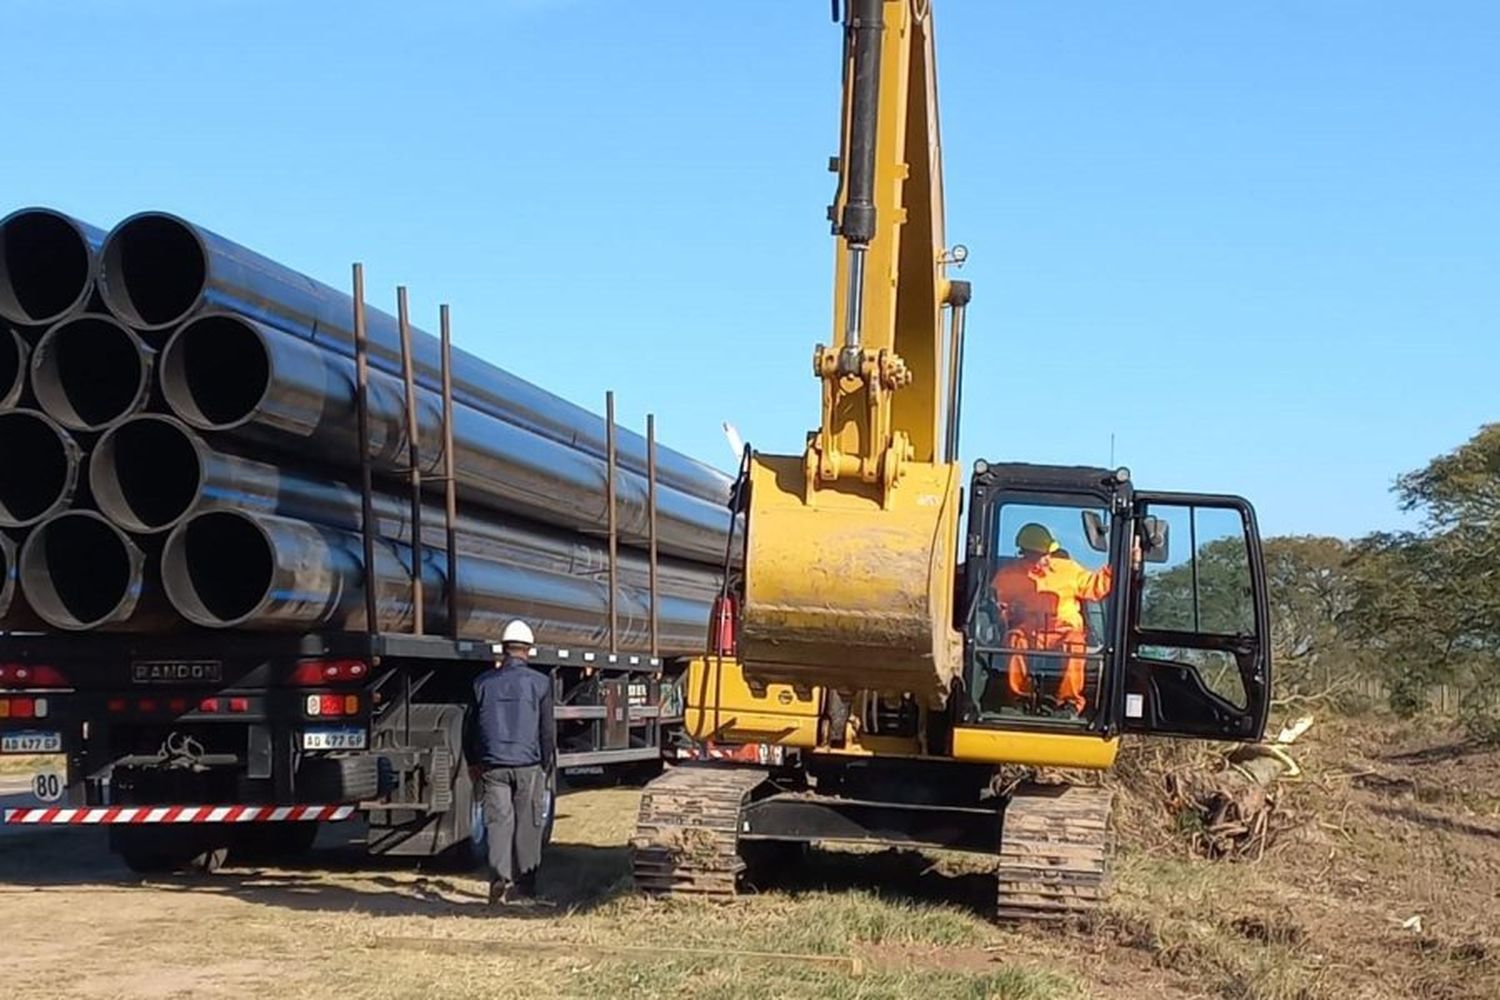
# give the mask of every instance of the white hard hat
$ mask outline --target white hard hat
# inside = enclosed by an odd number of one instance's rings
[[[525,621],[517,619],[510,622],[506,625],[502,633],[501,640],[502,645],[519,644],[529,646],[533,644],[535,640],[532,630]]]

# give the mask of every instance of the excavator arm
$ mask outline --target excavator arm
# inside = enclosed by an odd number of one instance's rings
[[[754,454],[751,466],[739,656],[748,682],[914,695],[941,708],[960,667],[961,647],[952,612],[961,480],[956,460],[959,369],[968,283],[948,280],[933,38],[930,0],[844,0],[844,78],[838,194],[829,212],[837,240],[832,344],[814,349],[814,374],[822,383],[821,421],[801,455]]]

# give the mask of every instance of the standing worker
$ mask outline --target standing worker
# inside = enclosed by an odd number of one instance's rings
[[[501,659],[475,680],[473,713],[469,729],[471,772],[482,783],[491,905],[536,898],[536,879],[550,800],[549,783],[556,757],[551,678],[527,666],[534,640],[532,630],[523,620],[508,622],[501,635]]]

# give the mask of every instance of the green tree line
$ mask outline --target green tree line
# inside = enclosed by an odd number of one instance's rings
[[[1456,693],[1460,717],[1473,737],[1500,741],[1500,424],[1490,424],[1458,448],[1399,478],[1394,488],[1402,510],[1419,516],[1416,530],[1377,533],[1351,540],[1327,537],[1271,537],[1264,542],[1272,624],[1276,701],[1285,707],[1307,702],[1346,708],[1367,700],[1369,690],[1378,689],[1393,711],[1410,715],[1428,708],[1431,693],[1441,685]],[[1228,622],[1242,621],[1247,612],[1239,542],[1223,538],[1200,547],[1197,566],[1199,615]],[[1177,567],[1148,583],[1147,605],[1154,597],[1170,614],[1192,600],[1185,568]]]

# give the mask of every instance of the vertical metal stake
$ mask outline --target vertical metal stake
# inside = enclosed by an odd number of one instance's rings
[[[422,481],[416,391],[414,379],[411,332],[409,319],[407,290],[405,286],[397,286],[398,323],[402,360],[405,403],[405,420],[409,451],[409,481],[411,510],[412,580],[412,634],[419,636],[425,633],[425,599],[422,575],[422,558],[423,552],[421,526],[422,504]]]
[[[617,604],[617,573],[618,539],[616,465],[616,438],[614,393],[608,390],[606,397],[607,455],[607,521],[609,562],[608,569],[608,600],[609,652],[618,653]]]
[[[455,464],[453,437],[453,399],[451,369],[451,341],[449,305],[441,304],[440,312],[441,377],[442,381],[445,524],[445,540],[448,570],[447,609],[450,636],[456,640],[459,636],[458,595],[458,562],[456,520],[457,512]]]
[[[370,450],[368,387],[368,347],[364,301],[364,276],[362,264],[353,264],[353,317],[357,379],[357,433],[360,456],[361,488],[361,531],[363,547],[363,577],[367,633],[373,634],[378,631],[377,598],[374,585],[375,546],[372,473]]]
[[[657,486],[657,458],[654,414],[647,414],[646,421],[648,491],[649,569],[649,630],[650,654],[653,658],[659,655],[658,635],[659,623]]]

